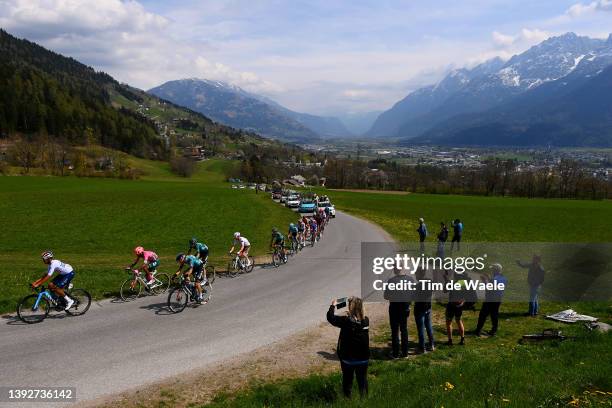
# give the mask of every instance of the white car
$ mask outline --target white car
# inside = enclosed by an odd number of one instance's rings
[[[289,197],[288,195],[285,205],[289,208],[298,208],[300,205],[300,201],[301,203],[300,197],[297,195],[290,195]]]
[[[336,213],[335,208],[329,201],[324,201],[326,202],[319,202],[318,204],[318,208],[329,208],[329,213],[332,219],[336,217]]]

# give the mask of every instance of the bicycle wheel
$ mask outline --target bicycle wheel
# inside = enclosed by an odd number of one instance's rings
[[[140,279],[134,279],[130,278],[123,282],[120,291],[120,295],[122,300],[127,301],[133,300],[139,297],[142,291],[142,284]]]
[[[232,278],[236,277],[238,273],[238,271],[236,267],[234,262],[230,261],[228,264],[227,269],[227,275]]]
[[[202,294],[203,298],[202,299],[202,303],[206,303],[210,300],[212,293],[212,287],[210,284],[210,282],[206,282],[208,283],[202,286]]]
[[[48,315],[50,307],[48,300],[43,297],[38,304],[38,306],[34,309],[38,296],[36,293],[25,297],[18,305],[17,310],[17,314],[20,320],[28,324],[38,323],[44,320]]]
[[[75,301],[73,305],[70,309],[66,310],[67,313],[73,316],[78,316],[82,315],[86,313],[90,307],[91,303],[91,296],[86,290],[77,288],[67,291],[68,296]]]
[[[155,284],[150,287],[150,290],[153,295],[156,295],[164,293],[167,291],[170,284],[170,279],[168,275],[164,273],[160,273],[162,274],[157,274],[155,277],[156,281]]]
[[[274,251],[272,255],[272,265],[276,267],[280,266],[281,262],[280,255],[277,251]]]
[[[189,298],[189,294],[184,291],[183,287],[175,287],[169,293],[167,302],[169,310],[174,313],[178,313],[182,312],[185,308],[188,302]]]
[[[214,283],[216,276],[215,267],[212,265],[206,265],[205,269],[207,281],[211,284]]]
[[[244,267],[244,271],[247,273],[249,273],[253,271],[255,264],[255,262],[254,257],[250,256],[248,258],[249,262],[248,267],[246,264]]]

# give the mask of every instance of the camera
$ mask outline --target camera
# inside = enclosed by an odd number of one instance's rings
[[[344,297],[336,299],[336,309],[340,309],[346,307],[348,303],[348,297]]]

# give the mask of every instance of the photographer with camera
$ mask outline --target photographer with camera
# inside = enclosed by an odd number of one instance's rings
[[[349,298],[334,299],[331,304],[327,313],[327,319],[330,324],[341,329],[337,346],[337,350],[338,356],[341,362],[341,368],[343,376],[342,382],[343,392],[346,397],[350,397],[352,392],[353,375],[356,379],[361,397],[366,396],[368,391],[367,374],[370,353],[369,346],[369,319],[365,314],[362,299],[353,296]],[[339,309],[348,306],[347,312],[342,315],[336,315],[334,310]]]

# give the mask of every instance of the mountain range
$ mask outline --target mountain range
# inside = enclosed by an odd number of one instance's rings
[[[319,116],[296,112],[286,108],[266,97],[248,92],[236,86],[219,81],[193,78],[169,81],[148,91],[152,94],[203,114],[218,122],[231,126],[252,131],[265,136],[296,142],[311,142],[323,138],[351,136],[351,133],[338,118]]]
[[[438,84],[418,89],[380,115],[366,135],[373,137],[397,137],[407,144],[422,143],[500,145],[550,145],[577,146],[581,145],[612,146],[612,91],[609,80],[612,63],[612,35],[606,40],[578,36],[572,32],[561,36],[553,37],[506,61],[495,58],[473,68],[453,70]]]

